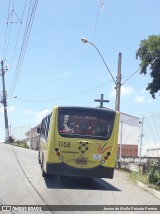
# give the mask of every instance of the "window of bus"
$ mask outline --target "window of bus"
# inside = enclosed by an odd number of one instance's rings
[[[41,136],[47,141],[48,140],[48,136],[50,124],[51,114],[50,114],[42,120],[41,127]]]
[[[80,137],[97,138],[105,138],[105,139],[110,137],[112,132],[114,121],[114,114],[111,114],[111,116],[108,112],[107,114],[97,111],[91,112],[93,111],[84,111],[86,110],[74,111],[75,110],[70,111],[67,109],[66,111],[64,110],[59,111],[58,127],[59,133],[60,135],[65,136],[73,137],[76,136]]]

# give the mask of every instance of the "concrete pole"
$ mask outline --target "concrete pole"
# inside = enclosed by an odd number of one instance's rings
[[[141,129],[140,142],[139,155],[139,162],[141,165],[141,160],[142,146],[144,134],[143,136],[143,130],[144,118],[142,118],[141,125]]]
[[[3,65],[3,61],[1,61],[2,78],[3,93],[2,104],[3,102],[4,108],[4,114],[5,128],[5,141],[6,143],[9,142],[9,128],[8,123],[7,108],[7,100],[6,96],[5,83],[5,79],[4,77],[5,73]]]
[[[116,88],[115,86],[116,92],[116,100],[115,109],[116,111],[120,111],[120,99],[121,85],[121,65],[122,57],[122,53],[119,53],[118,64],[117,78],[116,83]]]

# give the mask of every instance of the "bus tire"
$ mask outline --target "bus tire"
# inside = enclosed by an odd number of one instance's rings
[[[43,168],[42,167],[42,177],[48,177],[48,173],[47,175]]]
[[[41,164],[40,153],[40,152],[39,150],[38,157],[38,163]]]
[[[42,158],[41,165],[42,177],[48,177],[49,175],[44,171],[43,166],[43,155]]]

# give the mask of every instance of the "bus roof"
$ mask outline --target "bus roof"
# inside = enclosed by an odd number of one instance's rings
[[[64,109],[62,108],[69,109],[83,109],[90,110],[94,110],[107,111],[105,110],[112,112],[116,112],[112,109],[111,109],[103,107],[104,108],[96,107],[89,107],[75,106],[57,106],[59,110],[60,109]]]

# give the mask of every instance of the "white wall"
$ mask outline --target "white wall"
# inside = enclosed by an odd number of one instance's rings
[[[158,149],[148,149],[146,152],[146,156],[149,157],[160,157],[160,148],[156,148]]]
[[[125,113],[120,113],[120,117],[119,132],[119,136],[118,143],[127,144],[131,145],[131,144],[135,145],[139,144],[139,118],[131,116],[132,115],[123,114]]]

